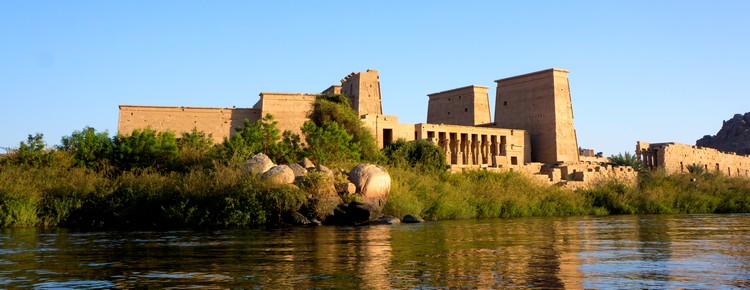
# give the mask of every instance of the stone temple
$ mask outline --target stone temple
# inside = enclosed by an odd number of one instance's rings
[[[427,122],[415,124],[400,123],[397,116],[383,114],[379,76],[377,69],[351,73],[336,84],[325,89],[319,94],[342,94],[349,97],[352,108],[360,115],[362,123],[370,130],[381,148],[398,139],[413,140],[429,140],[442,149],[452,171],[471,169],[510,170],[527,173],[544,181],[572,187],[582,187],[604,178],[615,178],[627,181],[634,181],[638,174],[631,168],[606,165],[607,158],[590,156],[587,150],[580,150],[576,135],[570,88],[567,70],[554,68],[496,80],[496,93],[494,123],[491,118],[487,86],[471,85],[429,94]],[[135,129],[149,127],[158,131],[188,132],[195,128],[209,134],[218,142],[233,135],[236,128],[241,127],[245,119],[255,122],[269,113],[278,121],[278,129],[301,133],[300,127],[306,121],[318,93],[304,93],[261,92],[259,100],[251,108],[222,108],[120,105],[118,131],[124,135]],[[646,153],[645,144],[640,142],[637,153]]]

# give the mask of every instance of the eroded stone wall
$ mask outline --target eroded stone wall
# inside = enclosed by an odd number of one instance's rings
[[[636,148],[636,153],[645,166],[650,169],[663,168],[667,173],[671,174],[688,173],[690,166],[701,166],[705,172],[719,172],[725,175],[750,178],[750,156],[746,155],[738,155],[735,153],[728,153],[709,148],[677,143],[651,143],[638,141]]]
[[[118,122],[118,133],[128,135],[135,129],[141,129],[149,127],[157,131],[173,131],[179,137],[182,132],[190,132],[193,128],[211,135],[214,142],[220,142],[225,138],[232,136],[235,132],[235,128],[242,127],[245,119],[255,122],[260,118],[261,110],[242,108],[221,108],[187,107],[149,106],[140,106],[120,105],[120,114]]]

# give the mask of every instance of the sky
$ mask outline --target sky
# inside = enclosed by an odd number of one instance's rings
[[[43,133],[49,147],[60,143],[60,138],[88,126],[116,135],[119,104],[220,107],[252,107],[261,91],[318,93],[353,72],[379,69],[384,114],[397,115],[403,123],[425,123],[429,94],[469,85],[489,86],[490,104],[494,108],[495,80],[550,68],[568,69],[579,146],[609,155],[634,150],[636,141],[693,143],[702,136],[716,133],[733,114],[750,112],[750,1],[268,1],[0,1],[0,148],[15,148],[30,134]]]

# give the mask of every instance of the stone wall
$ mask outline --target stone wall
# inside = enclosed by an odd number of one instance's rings
[[[288,130],[301,135],[301,128],[304,123],[309,120],[308,116],[312,110],[317,94],[286,93],[270,92],[261,92],[260,99],[255,106],[261,109],[262,117],[271,114],[278,123],[278,127],[282,132]]]
[[[500,128],[516,128],[526,130],[531,137],[532,155],[532,161],[550,164],[564,162],[578,162],[578,146],[573,121],[572,104],[567,76],[568,71],[559,69],[550,69],[537,72],[496,80],[497,85],[495,115],[495,125]]]
[[[428,106],[427,123],[434,124],[446,124],[472,126],[483,124],[491,123],[488,95],[488,87],[472,85],[428,95],[429,99]]]
[[[377,141],[378,147],[381,148],[399,139],[403,139],[407,141],[415,140],[415,135],[414,124],[409,124],[407,123],[403,124],[398,122],[398,117],[393,115],[385,115],[369,114],[363,116],[361,120],[364,126],[369,129]]]
[[[225,138],[232,136],[235,132],[235,128],[242,127],[245,119],[255,122],[261,117],[261,111],[257,109],[239,108],[222,108],[188,107],[150,106],[141,106],[119,105],[118,133],[128,135],[135,129],[141,129],[149,127],[157,131],[174,131],[178,136],[183,132],[190,132],[193,128],[211,135],[214,142],[220,142]]]
[[[702,167],[705,172],[719,172],[725,175],[750,178],[750,156],[731,153],[722,152],[712,148],[708,148],[677,143],[651,143],[638,141],[636,148],[636,153],[646,168],[651,169],[662,168],[669,174],[689,173],[688,167],[694,164]]]

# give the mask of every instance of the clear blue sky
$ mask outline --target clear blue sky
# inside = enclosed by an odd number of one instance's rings
[[[490,102],[494,105],[494,80],[553,67],[571,70],[570,80],[579,145],[609,154],[633,150],[636,140],[656,142],[673,141],[692,144],[705,134],[715,134],[725,119],[750,110],[750,1],[287,1],[0,1],[0,147],[15,147],[30,134],[41,132],[50,145],[60,144],[60,138],[86,126],[116,134],[119,104],[231,107],[251,107],[261,91],[320,92],[351,72],[372,68],[380,70],[384,113],[398,115],[402,122],[417,123],[426,121],[427,94],[472,84],[490,86]]]

